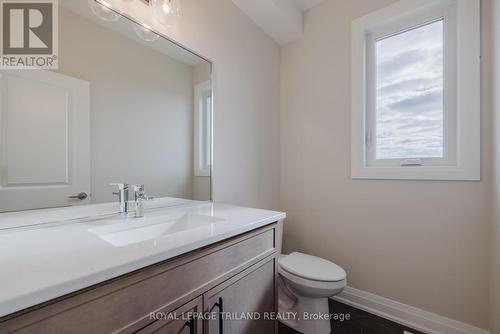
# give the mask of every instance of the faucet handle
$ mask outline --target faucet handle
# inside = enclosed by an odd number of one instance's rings
[[[143,200],[145,199],[145,188],[144,184],[136,184],[138,185],[133,185],[135,202],[136,201],[141,200]]]
[[[155,197],[147,196],[146,197],[145,189],[145,185],[143,184],[135,184],[137,185],[133,185],[134,192],[135,196],[134,196],[136,200],[140,199],[141,200],[147,201],[155,199],[153,198]]]
[[[113,186],[117,186],[119,190],[124,190],[128,189],[129,185],[126,183],[111,183],[108,185]]]
[[[111,194],[118,196],[118,198],[120,206],[120,212],[123,213],[127,213],[128,211],[129,190],[129,185],[126,183],[112,183],[111,186],[117,186],[118,188],[118,192],[114,192]]]
[[[134,192],[144,192],[145,189],[145,185],[143,184],[135,184],[137,185],[133,185]]]
[[[135,184],[137,185],[133,185],[134,193],[135,204],[136,208],[135,213],[135,218],[140,218],[144,217],[144,201],[148,201],[153,199],[153,197],[146,196],[144,184]]]

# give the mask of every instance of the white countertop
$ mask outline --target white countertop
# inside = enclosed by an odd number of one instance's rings
[[[90,205],[83,208],[70,208],[32,211],[23,213],[0,214],[0,317],[64,295],[214,243],[252,230],[285,218],[285,213],[265,210],[231,206],[222,204],[182,200],[163,199],[155,202],[161,204],[167,201],[175,206],[167,207],[151,205],[147,208],[145,218],[124,217],[113,213],[116,206],[112,204]],[[92,212],[98,212],[100,216],[92,217]],[[57,220],[63,216],[65,221]]]

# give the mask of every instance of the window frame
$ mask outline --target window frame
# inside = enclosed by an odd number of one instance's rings
[[[463,180],[480,180],[480,53],[479,0],[404,0],[353,21],[352,28],[352,135],[351,143],[352,157],[351,173],[353,178],[386,179]],[[443,19],[444,66],[443,89],[443,158],[401,159],[375,159],[376,147],[374,140],[376,136],[376,65],[375,42]]]

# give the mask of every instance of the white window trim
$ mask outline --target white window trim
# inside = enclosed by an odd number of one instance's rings
[[[194,176],[201,177],[209,177],[211,172],[211,161],[210,157],[211,141],[211,128],[212,118],[211,110],[207,110],[206,99],[208,95],[211,99],[211,81],[207,81],[195,85],[194,92]],[[202,134],[206,133],[206,139]]]
[[[352,179],[401,179],[424,180],[480,180],[480,0],[402,0],[390,6],[352,21],[352,131],[351,138],[352,162],[351,169]],[[445,94],[445,98],[451,96],[456,97],[444,102],[455,107],[454,117],[445,114],[445,128],[452,132],[446,134],[445,138],[454,138],[457,145],[447,145],[449,152],[445,165],[424,164],[423,166],[405,166],[385,164],[375,164],[367,158],[366,136],[368,128],[366,118],[369,113],[367,109],[368,92],[367,85],[370,79],[367,63],[367,55],[370,36],[374,34],[384,34],[380,27],[389,27],[393,29],[399,25],[402,30],[416,25],[421,22],[436,16],[439,11],[444,13],[452,7],[456,12],[456,36],[460,36],[454,41],[445,40],[445,43],[456,43],[457,53],[455,71],[445,70],[445,83],[455,81],[453,77],[446,77],[450,73],[456,75],[456,94]]]

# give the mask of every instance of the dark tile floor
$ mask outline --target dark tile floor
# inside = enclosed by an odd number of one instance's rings
[[[351,319],[342,321],[336,320],[332,320],[332,334],[402,334],[406,331],[413,334],[425,334],[393,322],[358,309],[349,306],[332,300],[330,300],[330,313],[335,314],[349,314]],[[299,333],[280,323],[279,334],[297,334]]]

